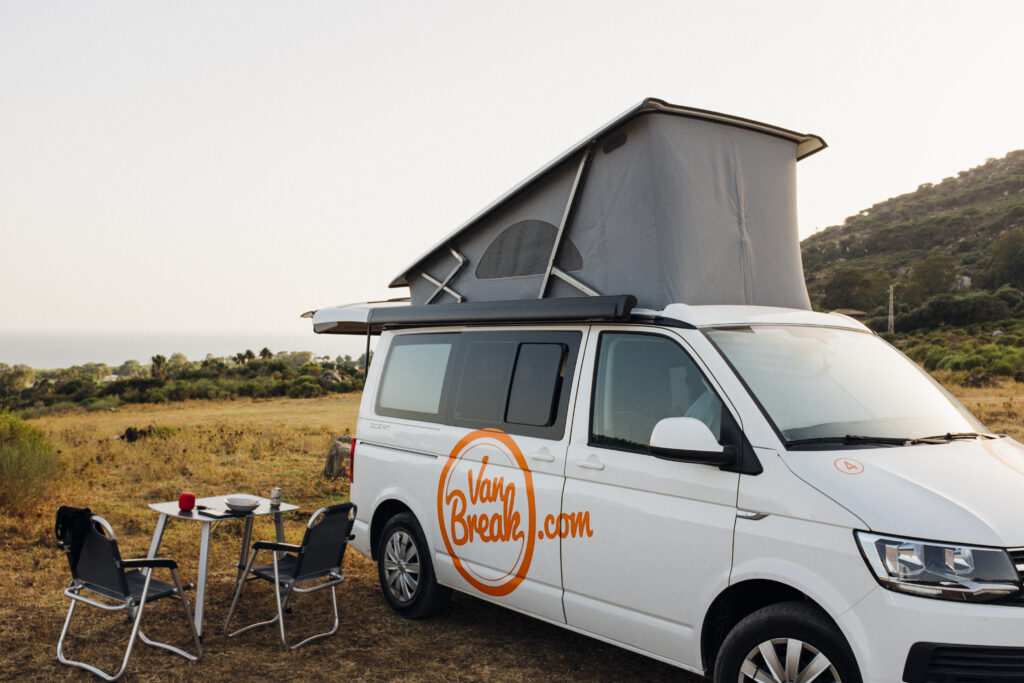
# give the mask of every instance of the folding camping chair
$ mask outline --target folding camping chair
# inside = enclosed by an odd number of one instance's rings
[[[117,680],[125,672],[137,635],[146,644],[168,650],[191,661],[202,659],[202,647],[196,632],[191,611],[174,560],[158,558],[121,559],[115,535],[108,522],[86,510],[63,508],[58,513],[57,529],[60,540],[58,544],[67,554],[72,576],[71,584],[63,593],[72,600],[57,644],[57,656],[61,663],[85,669],[109,681]],[[120,669],[113,676],[87,663],[71,660],[64,656],[63,647],[76,606],[79,602],[108,611],[126,611],[133,623],[129,640]],[[187,625],[196,647],[197,654],[193,655],[172,645],[151,640],[139,629],[145,604],[170,596],[180,597]],[[151,578],[155,568],[170,569],[173,585]],[[81,515],[76,524],[60,516],[67,510]],[[81,595],[85,590],[109,600],[103,602]]]
[[[278,623],[281,641],[285,647],[294,650],[314,640],[333,635],[339,628],[336,586],[344,581],[342,563],[347,544],[353,537],[351,533],[357,507],[350,503],[342,503],[319,509],[309,518],[301,545],[263,541],[254,543],[243,573],[238,579],[234,596],[225,625],[225,633],[232,637],[253,629]],[[284,627],[284,610],[290,603],[293,592],[300,594],[316,592],[330,587],[334,614],[334,624],[330,631],[311,636],[294,645],[289,645]],[[229,627],[245,583],[251,577],[273,582],[278,614],[270,620],[251,624],[229,634]],[[272,551],[272,563],[253,566],[256,555],[261,550]],[[299,587],[323,579],[327,580],[308,587]]]

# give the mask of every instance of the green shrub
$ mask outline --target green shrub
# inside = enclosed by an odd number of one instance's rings
[[[294,398],[306,398],[320,396],[325,393],[323,389],[315,378],[309,375],[305,375],[298,378],[293,382],[288,390],[288,396]]]
[[[152,436],[160,438],[168,438],[180,432],[179,428],[167,425],[154,425],[152,428]]]
[[[53,446],[49,443],[41,430],[28,424],[9,413],[0,413],[0,507],[16,510],[23,509],[32,501],[38,498],[50,485],[52,475],[56,468],[56,457]]]
[[[85,400],[83,404],[88,411],[100,411],[118,407],[121,403],[120,398],[116,395],[112,395],[101,398],[97,397],[93,397]]]

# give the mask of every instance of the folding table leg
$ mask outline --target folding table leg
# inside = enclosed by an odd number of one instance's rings
[[[147,554],[147,558],[155,558],[159,548],[167,521],[167,514],[161,513],[158,520],[149,549]]]
[[[254,517],[250,515],[245,518],[240,552],[238,565],[238,570],[236,578],[236,583],[242,580],[244,576],[247,556],[251,539],[251,535],[254,521]]]
[[[285,542],[283,523],[283,517],[281,512],[274,512],[274,520],[276,536],[276,540],[279,544]]]
[[[202,526],[196,594],[196,602],[194,616],[196,631],[201,640],[203,633],[203,621],[209,552],[211,522],[203,521]]]

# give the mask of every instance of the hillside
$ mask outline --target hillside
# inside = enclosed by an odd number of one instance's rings
[[[1024,150],[1018,150],[935,184],[924,183],[916,191],[883,201],[802,241],[802,251],[806,280],[813,304],[818,309],[854,308],[875,316],[884,315],[889,284],[896,284],[897,311],[906,314],[923,307],[937,295],[948,301],[970,297],[972,309],[980,305],[987,311],[966,321],[947,320],[953,324],[997,319],[1012,314],[1019,303],[1019,291],[1007,292],[1007,286],[1024,287]],[[978,292],[998,292],[1002,288],[1002,296],[986,298]],[[927,327],[942,321],[931,320],[926,326],[911,320],[911,327]],[[992,302],[997,299],[1007,304],[1007,310]]]

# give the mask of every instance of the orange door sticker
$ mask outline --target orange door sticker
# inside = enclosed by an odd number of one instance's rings
[[[861,474],[865,469],[863,464],[856,460],[843,457],[845,458],[837,458],[834,462],[834,467],[839,471],[845,474]]]
[[[449,455],[441,474],[437,492],[437,512],[442,539],[457,571],[471,585],[485,594],[496,597],[508,595],[521,584],[530,568],[537,540],[593,536],[589,511],[546,515],[542,526],[538,521],[532,474],[520,449],[510,436],[497,429],[485,429],[469,433],[457,443]],[[488,567],[501,568],[486,574],[465,561],[466,553],[471,547],[476,558],[486,554]]]

